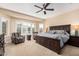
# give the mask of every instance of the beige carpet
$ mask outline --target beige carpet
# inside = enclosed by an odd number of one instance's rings
[[[5,56],[60,56],[58,54],[53,51],[50,50],[34,42],[36,41],[33,40],[29,41],[25,40],[27,41],[25,43],[17,44],[17,45],[10,43],[5,44]],[[70,55],[68,56],[72,55],[71,56],[75,55],[79,56],[79,48],[77,47],[75,47],[67,45],[62,51],[62,54],[60,55]]]
[[[62,54],[60,55],[69,56],[79,56],[79,47],[77,47],[68,45],[66,46],[62,49]]]

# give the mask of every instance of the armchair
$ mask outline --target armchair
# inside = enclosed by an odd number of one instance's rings
[[[0,56],[3,56],[5,52],[5,50],[4,47],[5,49],[4,43],[5,45],[4,40],[4,34],[1,34],[0,37]]]
[[[17,44],[26,42],[25,41],[25,37],[23,36],[19,33],[12,33],[11,39],[12,41],[12,43]]]

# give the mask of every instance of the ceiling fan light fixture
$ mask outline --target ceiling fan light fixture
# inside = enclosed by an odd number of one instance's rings
[[[46,11],[44,8],[43,11]]]
[[[50,9],[46,8],[50,5],[50,3],[46,3],[46,5],[44,2],[43,6],[44,7],[42,7],[35,5],[34,6],[41,9],[42,10],[40,10],[35,13],[38,13],[42,11],[43,11],[45,16],[47,14],[46,11],[54,11],[54,9]]]

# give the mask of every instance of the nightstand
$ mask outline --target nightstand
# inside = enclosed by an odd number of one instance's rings
[[[71,45],[79,47],[79,36],[70,36],[69,43]]]

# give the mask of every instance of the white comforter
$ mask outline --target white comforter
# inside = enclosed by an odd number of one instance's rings
[[[60,47],[63,47],[65,42],[67,42],[69,38],[69,35],[63,34],[54,34],[43,32],[36,35],[40,36],[47,37],[60,40]]]

